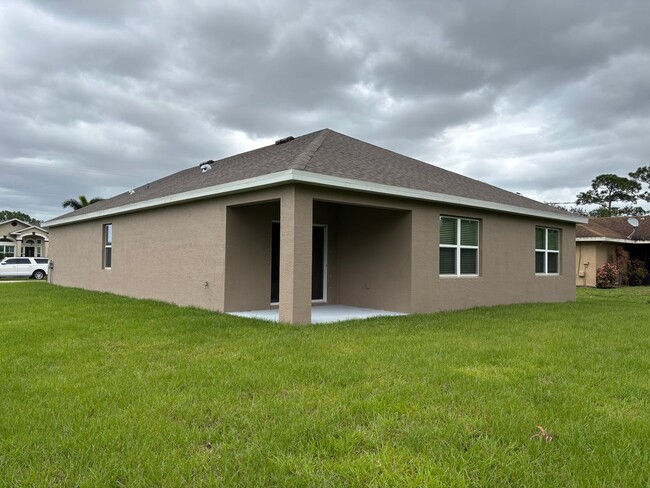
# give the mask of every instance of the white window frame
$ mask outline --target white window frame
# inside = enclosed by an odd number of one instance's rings
[[[439,268],[439,277],[476,277],[480,276],[480,219],[460,217],[445,215],[441,215],[439,220],[440,226],[443,218],[452,219],[456,220],[456,232],[457,242],[455,245],[439,243],[439,248],[450,248],[455,249],[455,273],[448,273],[442,274]],[[471,221],[477,223],[477,239],[478,245],[474,246],[464,245],[460,244],[461,240],[461,221]],[[465,273],[461,274],[461,249],[469,249],[476,250],[477,254],[476,263],[477,273]]]
[[[102,226],[102,269],[112,269],[112,223],[107,223]],[[107,250],[110,249],[111,257],[110,262],[108,266],[106,265],[107,259]],[[108,243],[108,232],[110,228],[111,239]]]
[[[0,248],[1,248],[0,254],[4,254],[0,258],[1,259],[5,257],[15,257],[15,244],[11,243],[5,243],[7,242],[0,244]]]
[[[562,234],[561,229],[557,228],[537,226],[535,228],[535,274],[538,276],[559,276],[561,272],[561,265],[560,254]],[[558,250],[552,250],[548,249],[548,240],[549,230],[557,231],[558,235]],[[548,272],[548,254],[557,254],[558,271],[552,273]],[[538,272],[536,268],[536,257],[537,253],[544,253],[544,272]],[[544,230],[544,249],[537,248],[537,241],[536,234],[538,229]]]

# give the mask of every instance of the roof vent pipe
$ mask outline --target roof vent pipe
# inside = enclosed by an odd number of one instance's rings
[[[294,138],[293,136],[289,136],[275,141],[275,145],[278,145],[286,143],[291,141],[295,139]]]
[[[212,169],[212,168],[211,164],[215,162],[212,160],[208,160],[208,161],[201,163],[200,163],[199,167],[202,173],[204,173]]]

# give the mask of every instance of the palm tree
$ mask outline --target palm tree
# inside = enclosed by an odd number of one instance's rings
[[[85,195],[80,195],[78,200],[73,198],[65,200],[62,204],[63,208],[71,207],[74,211],[92,204],[103,200],[103,198],[96,197],[90,200],[87,199]]]

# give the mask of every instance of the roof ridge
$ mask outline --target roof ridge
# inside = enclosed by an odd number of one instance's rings
[[[321,130],[320,132],[294,160],[292,167],[292,169],[296,169],[305,170],[312,159],[314,155],[322,145],[324,141],[330,133],[330,130],[326,128]]]

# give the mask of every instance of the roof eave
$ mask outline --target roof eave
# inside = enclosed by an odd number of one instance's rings
[[[477,208],[571,223],[586,223],[588,219],[574,214],[562,215],[554,212],[531,209],[517,206],[439,193],[394,186],[314,173],[308,171],[291,169],[270,174],[176,194],[79,215],[54,219],[43,224],[49,227],[54,227],[83,221],[92,220],[164,206],[212,197],[270,187],[288,183],[303,183],[326,187],[351,190],[377,194]]]
[[[545,211],[488,201],[452,195],[375,183],[319,174],[298,170],[293,170],[296,181],[322,186],[374,193],[412,199],[491,210],[513,214],[538,217],[554,220],[577,223],[586,223],[589,219],[573,214],[564,215],[549,211]]]
[[[2,225],[13,222],[19,222],[27,226],[31,226],[33,224],[28,223],[16,218],[11,218],[13,219],[9,219],[2,222],[0,222],[0,225]]]
[[[650,240],[637,240],[622,238],[600,237],[577,237],[576,240],[578,242],[607,242],[611,243],[634,244],[650,244]]]
[[[18,234],[23,233],[29,231],[33,231],[33,229],[35,229],[41,232],[46,233],[48,232],[44,229],[38,226],[31,226],[26,228],[24,228],[13,232],[10,234]]]

